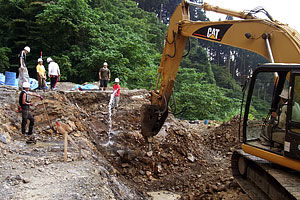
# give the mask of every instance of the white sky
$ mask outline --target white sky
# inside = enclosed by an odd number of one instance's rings
[[[267,10],[269,14],[273,17],[273,19],[285,24],[287,24],[291,27],[295,29],[300,33],[300,0],[203,0],[212,5],[232,10],[237,11],[251,10],[259,6],[261,6]],[[215,13],[207,10],[206,14],[208,18],[212,21],[218,21],[219,19],[224,20],[226,17],[226,15],[220,14]],[[255,15],[261,18],[267,18],[262,15]]]

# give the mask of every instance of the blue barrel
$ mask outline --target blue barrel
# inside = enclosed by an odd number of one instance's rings
[[[16,86],[16,74],[17,73],[13,72],[6,71],[5,74],[5,85]]]

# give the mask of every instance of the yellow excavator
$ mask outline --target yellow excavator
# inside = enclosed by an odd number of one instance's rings
[[[254,52],[268,59],[269,63],[259,65],[254,71],[244,87],[243,94],[247,94],[245,104],[241,109],[240,132],[242,142],[241,149],[235,151],[232,156],[232,173],[239,184],[252,199],[300,199],[300,108],[298,103],[300,99],[300,37],[299,33],[287,25],[276,21],[265,11],[268,19],[260,19],[255,16],[256,10],[245,12],[237,12],[204,3],[198,4],[187,0],[183,0],[177,7],[170,20],[164,48],[159,68],[155,90],[151,92],[151,105],[143,105],[141,109],[142,134],[147,142],[151,143],[154,137],[162,127],[168,115],[168,105],[174,86],[176,77],[186,44],[187,38],[192,37],[240,48]],[[238,20],[219,21],[215,22],[207,21],[190,21],[189,6],[197,6],[206,11],[212,11],[239,18]],[[266,113],[259,112],[254,108],[258,106],[266,108]]]

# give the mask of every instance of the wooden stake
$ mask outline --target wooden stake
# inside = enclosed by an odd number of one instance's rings
[[[83,158],[82,157],[86,159],[87,157],[82,152],[82,146],[80,141],[79,146],[74,142],[74,141],[62,127],[57,121],[56,123],[58,132],[64,135],[64,161],[67,162],[67,154],[68,142],[69,140],[72,144],[73,145],[78,149],[79,153],[79,158]]]
[[[65,131],[64,133],[64,162],[67,162],[68,157],[67,153],[68,145],[68,135]]]

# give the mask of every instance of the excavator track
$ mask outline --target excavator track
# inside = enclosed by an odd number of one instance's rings
[[[238,150],[233,153],[231,162],[232,168],[232,172],[235,179],[244,191],[248,194],[251,199],[260,200],[272,199],[273,200],[279,200],[300,199],[300,173],[280,166],[257,157],[251,155],[246,153],[241,150]]]

